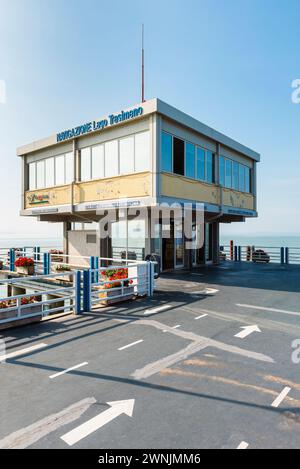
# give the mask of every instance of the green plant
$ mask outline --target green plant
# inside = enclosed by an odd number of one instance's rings
[[[60,264],[55,266],[55,271],[58,272],[70,272],[72,270],[70,266],[68,265]]]

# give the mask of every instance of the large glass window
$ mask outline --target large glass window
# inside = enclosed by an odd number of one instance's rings
[[[29,190],[35,190],[36,188],[36,163],[30,163],[29,166]]]
[[[239,164],[237,162],[233,162],[233,186],[232,184],[233,189],[238,190],[239,190]]]
[[[139,133],[135,135],[135,171],[137,172],[146,171],[150,170],[150,131]]]
[[[225,185],[227,188],[231,188],[232,186],[232,161],[230,160],[226,160],[225,163]]]
[[[73,153],[69,153],[65,155],[65,184],[69,184],[73,182],[74,178],[74,166]]]
[[[186,151],[185,166],[186,164],[185,170],[185,174],[186,176],[191,178],[195,178],[195,148],[194,144],[186,143]]]
[[[219,159],[219,176],[220,184],[223,186],[225,186],[225,158],[222,156],[220,156]]]
[[[36,171],[36,182],[37,188],[44,188],[45,186],[45,161],[43,160],[37,162]]]
[[[245,191],[245,167],[242,165],[240,165],[239,168],[239,190],[243,192]]]
[[[91,163],[92,171],[92,179],[100,179],[104,177],[104,147],[103,145],[100,145],[92,147],[92,165]]]
[[[172,136],[164,132],[162,132],[162,170],[164,171],[171,172],[173,171],[172,154]]]
[[[206,181],[210,183],[213,183],[214,181],[214,156],[212,152],[211,151],[207,151],[206,154]]]
[[[179,139],[175,137],[173,139],[173,169],[174,173],[180,175],[184,175],[185,165],[185,144],[184,140]]]
[[[250,168],[246,167],[245,168],[245,192],[250,193],[251,189],[251,172]]]
[[[46,170],[46,187],[53,187],[55,184],[55,165],[54,158],[49,158],[45,160]]]
[[[118,140],[116,140],[105,143],[105,177],[108,177],[117,176],[119,173],[118,148]]]
[[[91,179],[91,148],[85,148],[81,150],[81,181],[86,181]]]
[[[197,179],[202,180],[204,181],[206,176],[205,171],[205,151],[201,148],[197,148]]]
[[[55,158],[55,184],[58,185],[64,185],[65,183],[65,159],[64,155],[62,155]]]
[[[124,138],[120,140],[120,174],[125,174],[134,172],[134,137],[130,137]]]

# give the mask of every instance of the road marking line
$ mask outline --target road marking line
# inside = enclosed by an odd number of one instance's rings
[[[249,446],[249,444],[247,442],[243,441],[242,441],[238,447],[237,449],[239,450],[243,450],[248,448]]]
[[[201,291],[197,291],[189,292],[188,293],[192,295],[213,295],[218,292],[220,291],[216,289],[207,288],[207,289]]]
[[[144,315],[148,315],[155,314],[162,311],[172,308],[172,305],[166,305],[156,308],[148,310],[147,309],[144,313]]]
[[[271,405],[272,407],[277,408],[287,396],[291,390],[291,388],[289,387],[285,387],[281,393],[279,395],[274,401]]]
[[[208,316],[208,314],[203,314],[203,315],[196,317],[195,320],[198,320]]]
[[[38,350],[48,346],[47,345],[46,343],[40,343],[30,347],[20,350],[6,354],[0,357],[0,361],[3,361],[11,359],[19,356],[24,355],[37,350]]]
[[[50,376],[48,377],[51,379],[53,379],[65,374],[66,374],[71,371],[75,370],[84,366],[88,365],[88,362],[84,362],[82,363],[77,365],[69,368],[60,372],[57,373]]]
[[[174,329],[178,329],[182,326],[180,325],[175,325],[177,326],[169,327],[174,330]],[[168,330],[163,330],[164,333],[168,332]]]
[[[285,310],[278,309],[266,307],[250,305],[246,304],[236,304],[236,306],[241,307],[258,310],[273,312],[292,315],[296,316],[300,316],[300,312],[296,312]]]
[[[24,449],[32,445],[44,437],[63,426],[71,423],[81,417],[91,406],[97,402],[95,398],[86,398],[66,408],[60,412],[49,416],[27,427],[21,429],[7,436],[0,441],[0,449]]]
[[[118,351],[122,351],[138,344],[143,342],[143,340],[139,340],[137,341],[132,343],[118,349]]]

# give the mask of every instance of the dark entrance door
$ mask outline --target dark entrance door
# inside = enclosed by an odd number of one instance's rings
[[[167,238],[163,238],[162,241],[162,252],[163,264],[162,266],[163,270],[167,270],[174,269],[174,225],[171,221],[170,228],[170,236]]]

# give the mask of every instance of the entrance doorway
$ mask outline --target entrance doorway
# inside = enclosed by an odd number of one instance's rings
[[[184,266],[184,245],[183,226],[182,222],[171,220],[169,228],[169,236],[162,239],[162,266],[163,270],[169,270],[181,268]]]

